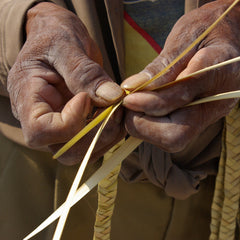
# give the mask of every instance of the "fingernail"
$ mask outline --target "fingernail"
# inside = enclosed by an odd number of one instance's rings
[[[123,91],[116,83],[112,82],[106,82],[102,84],[101,84],[96,91],[96,95],[108,101],[114,101],[118,99],[123,95]]]
[[[136,74],[128,78],[123,82],[121,86],[122,88],[127,90],[131,90],[135,89],[140,86],[151,78],[151,75],[149,73],[145,72],[141,72],[141,73]]]

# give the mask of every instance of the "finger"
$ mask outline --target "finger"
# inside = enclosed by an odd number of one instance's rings
[[[63,46],[64,42],[60,41],[55,43],[51,50],[51,56],[50,63],[56,70],[65,80],[66,84],[70,91],[74,94],[81,92],[87,92],[94,103],[98,106],[106,106],[114,103],[120,99],[123,95],[123,91],[106,73],[101,66],[101,65],[91,59],[98,58],[93,53],[92,55],[93,50],[88,50],[84,49],[82,45],[78,45],[74,42],[67,45],[69,46]],[[87,48],[92,49],[93,42],[90,38],[88,44],[91,46]],[[99,52],[98,48],[95,46],[95,52]]]
[[[151,63],[140,73],[130,77],[122,83],[122,87],[130,91],[134,89],[144,83],[148,80],[152,78],[163,70],[170,65],[170,63],[178,57],[203,31],[202,26],[204,23],[196,22],[192,23],[197,14],[194,11],[190,14],[186,15],[177,22],[173,28],[166,41],[164,48],[158,57]],[[188,53],[166,72],[163,76],[160,77],[152,83],[145,87],[146,90],[151,90],[157,88],[162,85],[168,82],[175,80],[178,75],[186,66],[188,62],[197,50],[197,44]],[[188,28],[186,32],[186,25]],[[196,18],[199,19],[199,17]]]
[[[188,90],[189,85],[185,85],[181,84],[182,85],[172,87],[170,91],[166,90],[162,90],[161,92],[148,91],[139,92],[131,94],[124,98],[123,102],[123,106],[133,111],[143,113],[147,115],[156,117],[163,116],[185,105],[186,102],[190,102],[193,97],[192,92]],[[177,101],[172,99],[176,99],[176,94],[178,99]]]
[[[67,66],[62,70],[65,72],[61,73],[66,81],[67,85],[71,92],[75,94],[79,92],[84,91],[88,93],[90,97],[96,105],[101,106],[106,106],[114,103],[121,98],[123,94],[123,90],[114,82],[111,79],[103,70],[100,65],[94,62],[86,56],[84,54],[80,54],[76,60],[77,62],[71,61],[71,66]],[[55,67],[58,69],[60,65]]]
[[[208,27],[217,19],[217,15],[212,13],[216,11],[216,4],[208,4],[201,8],[191,12],[187,14],[180,18],[174,26],[167,39],[163,50],[157,58],[141,72],[147,73],[144,80],[139,74],[126,80],[123,84],[123,88],[130,90],[135,88],[150,78],[147,77],[148,74],[152,78],[180,56],[184,52],[204,31]],[[192,46],[191,50],[180,59],[178,59],[177,63],[169,69],[169,72],[163,76],[160,77],[155,81],[147,86],[145,89],[150,90],[157,88],[163,84],[171,81],[175,80],[177,75],[185,68],[188,62],[195,53],[204,45],[203,42],[210,44],[217,39],[221,39],[226,38],[224,33],[225,29],[223,30],[220,26],[220,31],[215,29],[214,33],[210,33],[211,37],[207,37],[207,41],[202,41],[194,46]],[[223,7],[227,7],[220,4],[218,7],[219,12],[224,11]],[[198,21],[199,18],[202,21]]]
[[[87,93],[80,93],[75,96],[70,100],[67,103],[64,107],[61,112],[54,112],[50,102],[45,100],[43,96],[39,93],[39,89],[43,88],[42,81],[38,82],[36,79],[33,84],[28,85],[29,89],[29,93],[19,99],[25,104],[21,104],[20,108],[18,104],[18,112],[20,119],[25,139],[28,145],[32,147],[36,147],[43,146],[55,143],[64,142],[76,133],[85,126],[87,116],[91,109],[91,101]],[[44,92],[47,93],[46,89]]]
[[[170,86],[155,91],[147,92],[145,91],[131,94],[125,97],[123,102],[124,106],[134,111],[143,112],[148,115],[155,116],[163,116],[191,102],[195,99],[219,93],[225,91],[233,90],[237,88],[237,81],[232,81],[231,85],[226,77],[231,77],[234,71],[232,65],[224,68],[210,71],[192,78],[187,78],[186,80],[178,82]],[[232,57],[235,53],[231,50],[229,46],[224,45],[223,49],[219,49],[218,45],[216,46],[213,45],[199,50],[192,58],[185,69],[176,77],[179,79],[191,73],[225,60]],[[220,50],[222,54],[219,54]]]
[[[108,150],[118,142],[126,135],[126,131],[123,126],[123,110],[118,110],[111,118],[105,127],[98,140],[93,152],[90,161],[94,161],[100,158]],[[81,162],[95,135],[99,127],[99,125],[93,129],[66,152],[58,158],[58,161],[66,165],[72,165]],[[62,144],[54,144],[49,147],[54,154],[64,145]]]
[[[220,119],[229,111],[228,105],[228,101],[223,101],[223,106],[221,105],[216,106],[216,103],[212,103],[202,104],[197,106],[184,108],[177,110],[170,114],[166,116],[157,118],[153,117],[147,116],[143,114],[130,111],[127,112],[125,123],[128,133],[133,136],[139,138],[158,146],[162,149],[167,152],[178,152],[184,149],[206,129],[206,128]]]
[[[167,88],[162,89],[158,91],[147,91],[137,92],[129,95],[124,98],[123,105],[131,110],[139,112],[143,112],[148,115],[155,116],[162,116],[184,105],[193,100],[196,93],[196,91],[200,91],[200,89],[192,79],[189,79],[183,83],[179,83],[171,86]],[[195,56],[189,63],[189,68],[187,67],[182,75],[189,73],[192,71],[197,70],[202,67],[200,62],[206,62],[204,61],[200,61],[198,55],[202,55],[199,52],[195,55],[197,60],[197,64],[194,63]],[[165,79],[170,78],[169,81],[173,81],[172,78],[177,78],[177,74],[175,72],[169,73],[165,76]],[[162,64],[158,62],[158,67],[161,68]],[[155,66],[157,63],[154,63]],[[143,73],[140,74],[143,76]],[[136,78],[136,75],[133,77]]]
[[[47,3],[41,3],[28,11],[27,20],[27,40],[24,46],[25,52],[30,53],[26,56],[32,61],[36,58],[48,64],[60,74],[65,81],[69,89],[72,93],[74,95],[80,92],[87,92],[95,104],[99,106],[105,106],[115,102],[122,96],[123,92],[121,88],[105,73],[101,66],[102,62],[101,54],[99,49],[91,38],[86,28],[79,18],[73,13],[53,4]]]
[[[164,68],[168,66],[169,62],[168,60],[160,55],[142,71],[139,73],[133,75],[124,80],[122,84],[121,85],[122,88],[130,92],[134,91],[138,88],[139,88],[144,84],[150,80],[157,74],[161,72]],[[175,79],[174,78],[173,71],[167,73],[169,78]],[[150,85],[152,85],[153,84],[148,84],[148,85],[143,88],[145,89],[149,89]],[[163,80],[163,78],[161,78],[162,80],[162,84],[164,84],[166,80]]]
[[[192,118],[198,114],[196,112],[190,116],[190,112],[188,110],[188,119],[183,117],[187,115],[178,116],[168,116],[156,118],[147,116],[142,114],[128,111],[126,118],[126,128],[129,134],[133,136],[144,140],[159,147],[163,150],[169,152],[176,152],[180,151],[185,148],[190,141],[191,137],[197,136],[195,135],[199,133],[196,128],[196,126],[202,126],[197,124],[196,125],[189,119],[193,120]],[[196,123],[200,121],[201,117],[202,116],[198,116]],[[180,111],[186,111],[185,109]]]

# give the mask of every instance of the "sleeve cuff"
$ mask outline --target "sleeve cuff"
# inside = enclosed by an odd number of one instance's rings
[[[26,13],[31,7],[40,2],[44,2],[46,1],[36,0],[26,0],[22,1],[17,0],[15,1],[11,1],[5,6],[3,14],[4,16],[3,20],[4,22],[3,37],[4,35],[5,41],[4,39],[5,46],[3,46],[4,55],[3,57],[5,60],[5,66],[7,71],[9,71],[11,67],[14,63],[21,48],[24,42],[24,25],[25,21]]]

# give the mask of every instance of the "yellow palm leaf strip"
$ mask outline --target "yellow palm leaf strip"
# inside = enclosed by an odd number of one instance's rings
[[[110,239],[111,225],[111,219],[113,214],[114,206],[115,201],[117,193],[118,176],[121,168],[121,163],[120,163],[103,179],[98,183],[98,208],[96,212],[96,217],[94,227],[94,235],[93,239],[96,240],[106,240]],[[104,159],[103,164],[113,155],[114,151],[116,151],[124,142],[124,140],[122,140],[112,148],[104,155]]]
[[[111,219],[113,212],[114,206],[114,202],[116,197],[117,191],[117,180],[120,169],[120,164],[105,178],[98,184],[98,207],[95,224],[94,231],[94,240],[110,240],[111,223]],[[185,106],[190,106],[202,103],[214,101],[219,100],[234,98],[240,98],[240,91],[235,91],[219,94],[198,100]],[[240,60],[240,56],[226,61],[203,69],[195,72],[181,79],[176,80],[179,81],[184,80],[197,75],[226,65],[231,64]],[[113,148],[110,153],[112,154]],[[118,146],[116,144],[115,148]]]
[[[53,157],[55,159],[57,159],[59,157],[69,149],[78,141],[85,135],[101,122],[108,116],[114,107],[115,106],[111,106],[106,109],[94,119],[85,127],[77,134],[70,140],[60,149],[58,151]]]
[[[135,89],[131,92],[129,93],[133,93],[137,91],[141,90],[149,84],[154,81],[158,78],[163,75],[174,65],[183,57],[198,43],[206,37],[208,33],[212,31],[217,24],[226,16],[229,12],[239,1],[240,0],[235,0],[225,12],[208,28],[191,44],[177,57],[165,68],[164,69],[149,80]],[[76,143],[77,141],[93,128],[107,116],[111,110],[112,110],[113,106],[111,106],[108,108],[101,114],[96,118],[68,142],[54,155],[54,158],[58,158],[60,156]]]
[[[113,212],[114,206],[114,202],[116,197],[117,191],[117,180],[121,165],[119,165],[101,181],[99,182],[98,187],[98,209],[96,215],[94,230],[94,240],[106,240],[110,239],[111,223],[111,219]],[[225,99],[234,98],[240,97],[240,91],[233,91],[235,92],[230,92],[222,94],[219,94],[205,98],[199,100],[185,106],[190,106],[202,103],[207,102]],[[186,76],[187,77],[175,80],[178,81],[188,79],[197,75],[226,65],[231,64],[235,62],[240,61],[240,57],[236,57],[236,58],[228,60],[223,62],[200,70]],[[105,153],[104,159],[110,156],[107,156],[112,153],[119,145],[115,145],[113,149],[111,149],[106,155]],[[164,85],[166,86],[176,82],[172,82],[169,84]]]
[[[111,226],[111,221],[115,204],[115,201],[117,193],[118,176],[121,168],[121,164],[119,164],[114,170],[107,175],[107,177],[102,180],[98,185],[98,208],[96,213],[96,217],[94,227],[94,235],[93,239],[96,240],[109,240],[110,238]]]
[[[71,203],[71,207],[72,206],[82,199],[85,195],[93,189],[98,183],[100,181],[119,164],[136,148],[143,142],[141,139],[138,139],[133,137],[129,137],[123,145],[118,149],[114,153],[110,159],[105,163],[79,188],[74,196],[73,202]],[[41,224],[31,233],[22,240],[27,240],[31,238],[44,229],[57,219],[60,216],[63,209],[65,203],[64,203]],[[224,169],[225,164],[220,161],[219,169],[219,173],[217,174],[221,175],[221,169],[225,170]],[[216,183],[216,189],[221,188],[220,184],[218,183],[222,181],[217,181]],[[213,209],[217,209],[219,204],[215,204],[215,208],[213,205]],[[216,190],[215,191],[215,196],[216,194]]]
[[[65,203],[64,208],[61,215],[56,228],[53,238],[53,240],[59,240],[61,237],[65,224],[67,217],[71,207],[71,204],[73,200],[75,193],[78,187],[88,162],[91,156],[91,154],[102,132],[108,121],[116,109],[120,106],[121,102],[115,106],[108,115],[107,117],[102,124],[96,134],[92,142],[89,147],[87,152],[80,166],[75,178],[71,187]]]
[[[118,149],[114,153],[110,159],[105,163],[78,189],[75,195],[71,206],[72,206],[82,199],[85,195],[93,189],[98,183],[100,181],[119,164],[136,148],[144,141],[133,137],[129,137],[123,145]],[[56,220],[60,216],[62,211],[65,204],[65,202],[32,232],[22,240],[27,240],[31,238],[40,232]],[[218,203],[222,197],[217,195],[217,189],[222,189],[221,184],[220,176],[222,175],[221,171],[224,171],[225,164],[224,164],[223,160],[220,160],[219,169],[218,175],[216,183],[215,192],[214,202],[217,202],[212,207],[212,217],[214,222],[214,216],[218,216],[219,212],[219,208],[220,204]],[[211,224],[212,234],[213,234],[216,224]],[[215,221],[219,219],[218,217],[215,217]],[[221,159],[224,159],[224,156],[221,156]],[[210,240],[216,239],[215,237]],[[222,151],[222,155],[225,153]]]
[[[191,44],[177,57],[165,68],[157,74],[152,78],[132,91],[130,92],[126,91],[127,94],[136,92],[137,91],[141,90],[161,76],[163,75],[174,65],[183,57],[197,44],[206,37],[208,33],[212,31],[217,24],[226,16],[229,12],[239,1],[240,0],[235,0],[223,14],[209,27]],[[101,114],[91,122],[75,136],[60,149],[54,156],[54,158],[58,158],[60,156],[76,143],[82,137],[93,128],[107,116],[111,110],[112,110],[113,106],[111,106],[108,108]]]
[[[161,85],[161,86],[154,89],[152,90],[158,90],[163,88],[168,87],[175,84],[177,82],[184,81],[196,76],[200,74],[202,74],[215,69],[218,68],[234,63],[240,61],[240,56],[233,58],[222,62],[217,64],[212,65],[208,67],[203,68],[203,69],[196,71],[181,78],[177,79],[174,81]]]
[[[226,126],[224,126],[222,138],[222,144],[221,155],[218,167],[218,172],[215,183],[215,187],[213,200],[211,208],[211,221],[210,228],[211,232],[209,240],[218,240],[220,224],[221,220],[222,213],[222,209],[224,198],[224,181],[226,162],[226,148],[225,144],[226,132]]]
[[[190,106],[196,105],[198,104],[210,102],[220,100],[236,98],[240,98],[240,90],[235,90],[237,91],[225,92],[227,93],[222,93],[207,97],[197,100],[189,104],[185,105],[185,107]]]
[[[144,88],[144,87],[152,82],[164,74],[178,61],[184,56],[186,55],[188,51],[189,51],[199,42],[208,34],[225,15],[239,2],[239,0],[235,0],[230,6],[214,23],[205,31],[186,49],[175,59],[174,59],[172,63],[171,63],[164,69],[158,74],[144,84],[137,88],[133,91],[131,92],[135,92]],[[62,217],[62,219],[66,218],[66,212],[68,212],[70,208],[69,206],[73,203],[70,200],[66,200],[67,204],[65,203],[64,209],[69,209],[63,212],[65,212],[64,217]],[[74,140],[70,147],[69,146],[63,149],[66,151],[75,143]],[[73,195],[75,194],[75,191],[72,190],[72,187],[70,191],[72,196]],[[60,232],[64,229],[60,229],[64,226],[64,224],[60,227],[59,228]],[[94,127],[90,128],[89,127],[89,132],[92,128]],[[69,195],[67,199],[72,199],[70,198]],[[62,235],[58,233],[57,233],[56,235]],[[66,207],[65,208],[66,205],[70,205]],[[98,124],[97,122],[96,126]],[[55,157],[56,159],[56,154]],[[76,187],[75,185],[74,188]]]
[[[173,66],[182,58],[197,44],[205,38],[215,27],[231,10],[239,1],[240,0],[235,0],[223,14],[211,25],[196,39],[178,56],[165,68],[157,74],[152,78],[141,85],[132,91],[130,92],[132,93],[143,89],[148,85],[163,75]]]
[[[217,177],[215,190],[212,207],[212,212],[211,231],[210,240],[218,240],[224,239],[233,240],[235,239],[236,225],[239,214],[240,194],[240,114],[239,103],[230,113],[225,120],[225,134],[223,140],[223,152],[219,163],[220,168]]]
[[[129,137],[125,142],[125,143],[120,146],[106,162],[84,183],[81,186],[77,191],[74,196],[72,203],[71,201],[71,206],[72,206],[82,199],[89,192],[98,184],[98,182],[105,178],[109,172],[110,172],[118,165],[135,149],[142,143],[142,140],[133,137]],[[64,208],[65,202],[43,222],[33,231],[22,240],[27,240],[33,237],[44,229],[52,223],[57,219],[58,219],[62,212]]]

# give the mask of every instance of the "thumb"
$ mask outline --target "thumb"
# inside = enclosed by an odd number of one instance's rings
[[[90,97],[95,105],[103,107],[112,104],[121,98],[123,94],[123,90],[109,77],[99,64],[95,62],[86,55],[83,50],[78,48],[77,50],[72,47],[74,49],[69,48],[67,52],[62,53],[65,57],[58,57],[54,65],[55,68],[63,77],[69,90],[74,94],[81,92],[87,92]]]
[[[140,72],[127,78],[121,85],[123,89],[125,89],[129,91],[132,91],[140,87],[144,84],[145,84],[144,90],[153,90],[158,88],[162,85],[171,81],[174,81],[178,75],[181,69],[181,68],[180,64],[172,66],[168,71],[166,71],[166,67],[168,66],[171,61],[168,56],[166,58],[163,54],[161,55],[160,55],[156,58],[150,63]],[[152,83],[146,84],[150,79]],[[158,75],[162,72],[160,71],[164,71],[162,75]],[[154,77],[154,81],[152,81],[153,79]],[[157,78],[155,77],[158,76]]]

